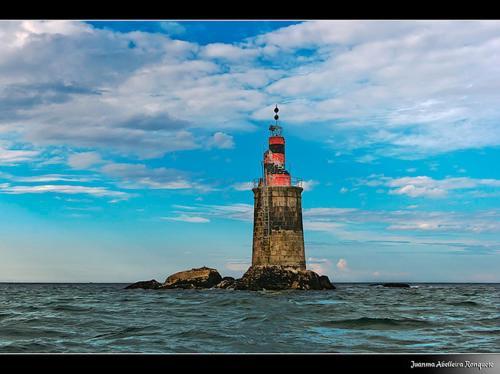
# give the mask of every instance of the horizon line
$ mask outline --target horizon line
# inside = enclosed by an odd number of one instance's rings
[[[368,281],[354,281],[348,282],[342,281],[344,282],[334,282],[334,284],[373,284],[396,283],[419,284],[500,284],[500,281],[496,282],[455,282],[445,281],[441,282],[423,281],[382,281],[378,282]],[[0,284],[128,284],[135,283],[134,281],[130,282],[89,282],[91,281],[83,282],[56,282],[58,281],[50,282],[24,281],[0,281]]]

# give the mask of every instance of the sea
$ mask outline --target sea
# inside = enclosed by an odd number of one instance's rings
[[[337,290],[321,291],[241,291],[215,289],[203,290],[124,290],[125,284],[27,284],[1,283],[0,288],[0,353],[37,353],[41,352],[66,353],[282,353],[326,352],[361,353],[447,353],[500,352],[500,284],[412,284],[412,288],[388,288],[366,284],[337,284]]]

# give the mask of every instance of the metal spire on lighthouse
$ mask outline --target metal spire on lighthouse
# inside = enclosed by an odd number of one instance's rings
[[[281,136],[282,128],[282,127],[278,125],[279,114],[278,116],[279,109],[277,103],[274,110],[275,115],[274,116],[275,121],[276,121],[275,125],[270,125],[269,129],[271,133],[272,136]]]

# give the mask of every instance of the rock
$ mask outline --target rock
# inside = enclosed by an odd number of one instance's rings
[[[161,287],[161,283],[160,283],[153,279],[154,280],[144,281],[140,281],[132,284],[124,288],[127,289],[157,289]]]
[[[334,289],[335,287],[330,282],[327,276],[320,276],[316,273],[310,270],[303,270],[292,267],[280,266],[251,266],[241,279],[237,280],[235,289],[240,290],[284,290],[289,289],[312,290]]]
[[[408,288],[412,287],[408,284],[406,283],[377,283],[375,284],[370,284],[370,286],[379,286],[395,288]]]
[[[236,284],[236,282],[235,278],[231,277],[224,277],[215,287],[215,288],[226,289],[234,289]]]
[[[322,287],[322,289],[335,289],[335,287],[330,281],[328,277],[329,276],[323,275],[319,277],[320,284]]]
[[[186,289],[209,288],[216,286],[217,284],[221,282],[222,278],[218,271],[214,269],[206,267],[196,268],[189,270],[179,272],[169,276],[160,288],[163,289],[170,289],[179,288]]]
[[[383,287],[387,287],[402,288],[410,288],[410,285],[406,283],[386,283],[382,284]]]

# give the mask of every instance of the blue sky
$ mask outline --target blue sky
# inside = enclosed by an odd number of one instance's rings
[[[0,27],[0,281],[123,282],[155,278],[159,280],[176,271],[204,265],[217,268],[223,275],[240,276],[251,263],[253,196],[248,184],[260,175],[260,164],[274,105],[278,102],[287,142],[287,161],[293,175],[306,181],[303,200],[307,266],[338,281],[500,282],[500,109],[500,21],[394,21],[218,22],[202,21],[122,22],[2,21]]]

